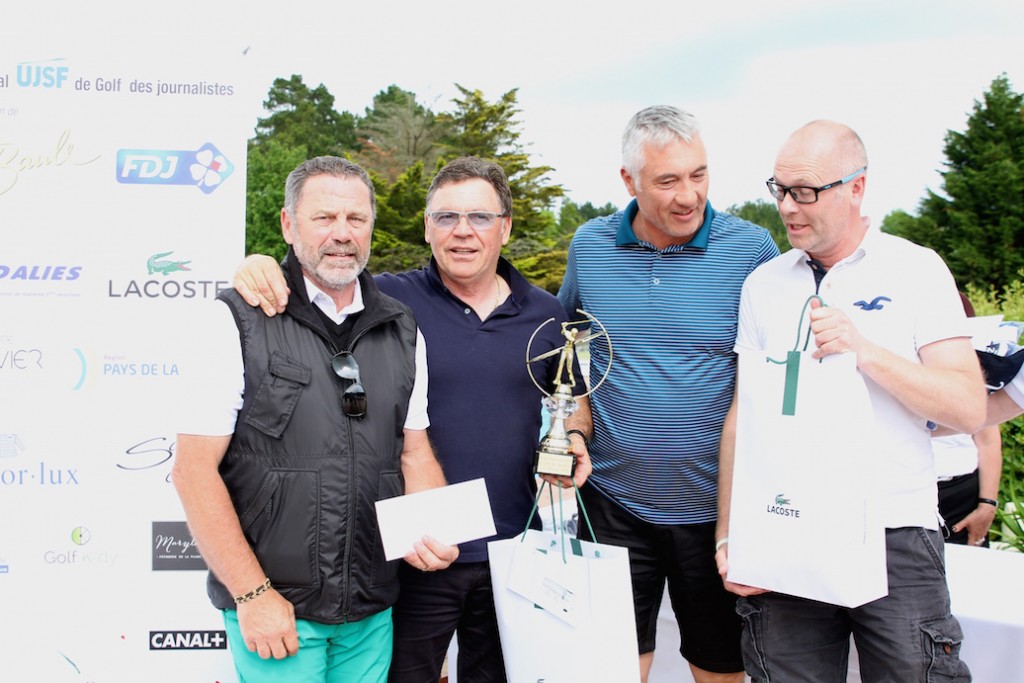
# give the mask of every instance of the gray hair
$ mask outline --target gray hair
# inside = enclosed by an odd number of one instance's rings
[[[429,188],[425,203],[429,205],[436,191],[446,185],[474,179],[481,179],[487,182],[493,187],[499,198],[502,213],[508,216],[512,216],[512,194],[506,174],[500,165],[472,156],[455,158],[438,171]]]
[[[303,162],[288,175],[285,186],[284,208],[288,215],[294,220],[296,206],[305,184],[309,178],[321,175],[329,175],[341,178],[356,178],[362,181],[369,189],[372,217],[375,219],[376,203],[374,186],[367,172],[355,163],[345,158],[334,156],[318,156]]]
[[[693,115],[678,108],[666,105],[656,105],[640,110],[631,118],[623,134],[622,143],[622,164],[630,176],[637,177],[644,160],[644,149],[646,145],[653,144],[661,148],[680,138],[688,143],[700,134],[699,124]]]

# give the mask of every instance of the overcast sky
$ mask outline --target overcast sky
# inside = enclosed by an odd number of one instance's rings
[[[458,84],[481,90],[490,101],[517,87],[523,135],[535,162],[555,167],[550,179],[565,186],[572,200],[624,205],[628,198],[619,177],[621,132],[630,115],[646,105],[665,103],[688,109],[702,122],[711,168],[710,201],[719,208],[767,196],[764,181],[770,175],[776,149],[793,129],[814,118],[833,118],[854,126],[867,144],[870,166],[866,211],[877,222],[894,208],[914,211],[926,188],[939,189],[946,130],[962,130],[972,105],[1004,71],[1017,91],[1024,89],[1024,1],[879,0],[843,3],[816,0],[627,2],[526,0],[508,3],[435,0],[431,2],[257,2],[181,0],[160,5],[108,0],[102,13],[93,5],[59,0],[57,17],[97,36],[116,35],[200,61],[207,57],[203,46],[247,51],[242,61],[252,78],[253,122],[261,113],[261,102],[274,78],[299,73],[310,87],[323,83],[336,98],[336,108],[362,114],[376,93],[393,83],[416,93],[421,102],[437,111],[449,109]],[[47,20],[25,2],[15,3],[5,29],[45,32]]]

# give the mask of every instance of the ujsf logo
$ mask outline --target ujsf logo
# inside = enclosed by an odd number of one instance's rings
[[[164,185],[194,185],[207,194],[211,193],[233,173],[234,165],[211,143],[206,143],[196,151],[173,150],[122,149],[117,152],[116,169],[117,182],[125,184]]]
[[[24,87],[61,88],[63,84],[68,79],[69,67],[58,64],[65,58],[55,58],[55,59],[32,62],[22,62],[17,65],[17,82],[19,86]]]

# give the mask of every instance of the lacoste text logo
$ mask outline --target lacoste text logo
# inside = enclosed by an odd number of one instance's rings
[[[870,303],[863,300],[857,301],[852,305],[857,306],[866,311],[876,310],[880,310],[884,308],[883,302],[889,302],[893,301],[889,297],[883,296],[876,296]]]

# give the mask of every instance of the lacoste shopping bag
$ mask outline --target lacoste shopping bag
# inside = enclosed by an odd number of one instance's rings
[[[871,464],[877,450],[872,447],[874,416],[864,380],[856,368],[856,354],[835,354],[816,361],[809,352],[792,351],[783,359],[770,359],[763,353],[739,353],[737,430],[729,525],[729,581],[852,608],[887,595],[884,527],[874,513],[872,482],[878,471]]]
[[[507,676],[510,683],[580,683],[596,681],[639,682],[638,650],[628,553],[626,548],[582,541],[561,534],[529,530],[522,536],[488,543],[493,592]]]

